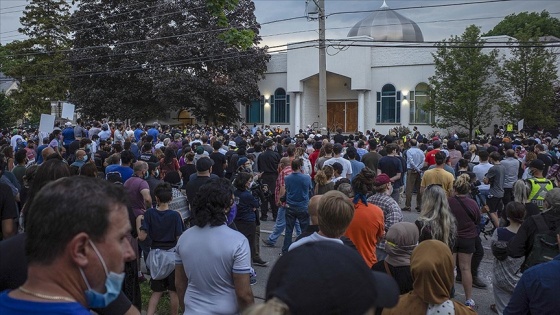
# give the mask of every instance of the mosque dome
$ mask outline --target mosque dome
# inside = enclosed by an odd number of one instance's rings
[[[374,41],[393,42],[422,42],[424,41],[422,32],[416,23],[388,7],[384,0],[384,2],[380,9],[375,11],[354,25],[348,34],[348,37],[363,36],[367,36],[373,38]]]

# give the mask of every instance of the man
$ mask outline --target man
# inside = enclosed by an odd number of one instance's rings
[[[332,165],[337,162],[341,164],[343,166],[343,170],[341,174],[343,178],[351,179],[352,177],[352,166],[349,160],[343,158],[342,155],[343,146],[339,143],[335,143],[333,147],[333,152],[334,156],[323,163],[323,166],[328,165]]]
[[[418,147],[418,143],[416,139],[410,139],[410,148],[406,152],[407,175],[406,182],[406,192],[405,207],[401,210],[406,211],[411,211],[411,205],[412,195],[415,190],[416,192],[416,210],[418,210],[421,204],[421,199],[420,186],[422,174],[422,169],[425,157],[423,152]]]
[[[131,230],[123,189],[110,184],[103,180],[77,176],[54,181],[41,189],[27,215],[25,245],[28,263],[27,280],[17,289],[0,293],[0,314],[90,314],[89,307],[104,308],[119,296],[124,276],[124,262],[134,258],[134,252],[126,236]],[[61,218],[65,218],[64,224],[60,223]],[[132,314],[139,313],[137,309]]]
[[[546,151],[544,145],[539,143],[534,146],[534,151],[536,155],[537,153],[537,158],[543,162],[545,166],[543,172],[543,174],[548,174],[548,170],[550,166],[551,166],[555,163],[555,159],[552,158],[550,154]]]
[[[259,157],[257,161],[258,165],[258,168],[262,173],[261,177],[262,183],[268,185],[270,191],[276,191],[276,181],[278,177],[278,167],[281,157],[278,153],[274,151],[274,141],[271,139],[267,139],[264,143],[265,150]],[[273,216],[273,220],[276,221],[277,217],[278,209],[277,205],[275,201],[275,196],[271,194],[269,197],[264,199],[261,204],[261,215],[260,220],[265,221],[268,219],[267,213],[270,207]]]
[[[66,122],[65,125],[65,129],[62,130],[63,142],[64,147],[68,150],[70,144],[75,140],[74,129],[71,122]]]
[[[488,161],[489,153],[485,150],[483,151],[479,151],[479,163],[473,167],[473,171],[477,178],[477,180],[481,182],[481,185],[478,186],[479,190],[479,195],[482,200],[477,200],[480,206],[486,205],[486,200],[489,193],[490,185],[484,184],[483,180],[488,171],[492,166]]]
[[[441,151],[441,143],[439,140],[435,140],[432,144],[433,148],[434,149],[426,153],[425,161],[424,163],[424,167],[427,168],[432,165],[436,165],[435,154]]]
[[[489,184],[490,186],[486,207],[490,217],[495,227],[499,227],[499,216],[503,207],[502,199],[504,195],[504,188],[505,169],[503,165],[501,165],[501,158],[499,153],[494,151],[489,156],[490,162],[493,166],[488,171],[483,180],[485,184]]]
[[[74,138],[79,141],[80,140],[87,137],[87,131],[84,127],[84,124],[81,118],[78,118],[76,121],[76,125],[74,128]]]
[[[24,186],[23,178],[25,174],[26,170],[27,158],[27,151],[24,149],[20,149],[15,153],[14,158],[16,166],[12,169],[12,173],[18,181],[23,188],[23,184]]]
[[[251,253],[248,240],[244,235],[232,229],[227,226],[227,215],[234,203],[234,198],[229,180],[222,178],[216,178],[202,185],[194,200],[192,226],[182,234],[177,243],[175,277],[175,282],[180,305],[186,314],[227,314],[240,313],[255,302],[250,284],[251,264]],[[200,160],[212,160],[207,157]]]
[[[120,154],[120,165],[116,164],[108,165],[105,169],[106,174],[113,172],[118,172],[121,176],[122,182],[125,183],[132,176],[134,172],[131,167],[131,163],[133,162],[134,157],[131,151],[122,151]],[[146,167],[146,173],[147,171],[147,165]]]
[[[347,156],[351,164],[352,171],[351,180],[358,174],[360,173],[365,166],[365,164],[361,162],[356,160],[357,154],[357,152],[355,148],[352,147],[347,149]]]
[[[399,159],[397,150],[398,146],[393,143],[391,143],[384,147],[388,155],[383,157],[379,160],[377,172],[378,175],[382,173],[387,174],[389,177],[393,187],[393,189],[391,197],[399,204],[399,190],[401,186],[401,179],[403,172],[403,167],[400,159]]]
[[[560,289],[560,254],[548,262],[540,264],[526,270],[523,274],[514,291],[509,303],[504,311],[504,315],[525,314],[557,314],[560,307],[560,299],[558,299],[558,293]],[[538,230],[534,217],[530,217],[524,221],[518,232],[508,244],[508,254],[513,257],[519,257],[528,256],[531,252],[534,237]],[[556,247],[560,242],[560,188],[554,188],[546,195],[545,204],[548,211],[538,215],[542,217],[546,225],[550,229],[550,233],[555,232],[557,241]]]
[[[70,165],[71,167],[76,169],[76,174],[78,174],[83,165],[88,161],[88,156],[84,150],[77,150],[75,156],[77,157],[76,158],[75,162]]]
[[[319,158],[320,151],[322,146],[322,142],[321,141],[317,141],[313,143],[313,151],[309,156],[309,160],[312,166],[312,171],[311,176],[312,180],[314,179],[316,172],[316,167],[315,167],[317,159]]]
[[[147,163],[143,161],[137,161],[134,165],[134,175],[124,182],[124,186],[128,194],[129,199],[129,203],[136,217],[140,215],[143,215],[146,210],[152,206],[152,198],[151,198],[149,186],[145,179],[147,176],[149,167]]]
[[[212,173],[216,175],[221,178],[223,178],[225,174],[225,169],[227,169],[227,161],[225,155],[221,153],[219,151],[222,147],[222,142],[220,141],[215,141],[213,144],[213,152],[211,152],[209,156],[214,162],[212,169]]]
[[[201,157],[196,163],[196,173],[192,174],[186,186],[186,192],[188,201],[191,208],[193,207],[193,203],[196,195],[200,187],[212,178],[211,175],[218,177],[212,173],[212,169],[214,164],[213,160],[208,157]]]
[[[147,134],[152,136],[153,138],[152,142],[153,142],[157,141],[159,134],[159,129],[158,131],[159,125],[157,122],[154,122],[152,128],[150,128],[147,132]]]
[[[424,174],[421,181],[420,188],[421,193],[430,185],[440,185],[446,192],[450,197],[453,190],[454,177],[448,172],[444,169],[444,163],[446,159],[445,153],[441,152],[436,152],[435,155],[435,159],[436,167],[432,169],[427,170]],[[420,212],[419,208],[417,212]]]
[[[532,178],[527,179],[527,181],[530,185],[531,190],[528,197],[528,201],[537,205],[542,212],[545,197],[548,191],[552,190],[554,186],[553,182],[543,176],[545,165],[543,161],[539,159],[534,159],[529,165],[529,173],[531,174]]]
[[[318,221],[319,231],[315,232],[308,236],[300,239],[290,245],[289,250],[290,251],[302,245],[310,242],[329,241],[341,244],[344,244],[341,238],[352,220],[354,212],[354,207],[351,201],[341,192],[333,190],[320,197],[318,208]]]
[[[342,136],[342,129],[340,128],[339,127],[336,131],[336,133],[333,138],[335,144],[340,144],[341,146],[344,142],[346,138],[343,134]]]
[[[377,172],[378,163],[382,156],[378,153],[376,151],[377,145],[377,141],[374,139],[370,139],[368,142],[368,153],[364,154],[361,158],[361,160],[365,165],[367,167],[374,171],[376,174]]]
[[[389,176],[383,173],[375,177],[374,186],[375,193],[366,200],[379,207],[383,211],[384,223],[384,231],[387,232],[391,226],[403,220],[403,214],[398,204],[391,196],[393,188]],[[378,261],[385,259],[387,255],[385,251],[385,239],[377,243],[376,254]]]
[[[150,192],[150,196],[152,200],[152,206],[154,207],[158,205],[156,205],[155,192],[155,188],[160,184],[164,183],[164,181],[160,179],[159,168],[159,163],[155,163],[149,162],[148,165],[148,171],[149,175],[146,181],[148,184]]]
[[[138,122],[136,125],[136,129],[134,131],[134,136],[137,142],[139,142],[141,139],[141,137],[144,132],[143,128],[142,123]]]
[[[287,252],[292,242],[292,234],[297,219],[299,221],[301,229],[305,230],[309,224],[309,215],[307,210],[311,193],[313,189],[310,176],[302,173],[303,159],[294,159],[291,163],[292,173],[285,178],[286,202],[286,228],[284,240],[284,244],[282,250],[283,253]]]
[[[503,159],[501,163],[504,167],[505,171],[504,178],[504,195],[503,204],[506,205],[511,201],[513,201],[513,191],[512,193],[513,186],[518,179],[520,179],[523,172],[521,165],[522,164],[519,160],[515,158],[515,151],[512,149],[507,149],[505,159]]]

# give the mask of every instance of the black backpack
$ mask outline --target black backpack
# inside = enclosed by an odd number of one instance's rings
[[[537,227],[537,231],[534,238],[532,250],[527,257],[521,269],[522,272],[533,266],[553,260],[560,252],[555,231],[549,228],[541,214],[533,215],[532,217]]]

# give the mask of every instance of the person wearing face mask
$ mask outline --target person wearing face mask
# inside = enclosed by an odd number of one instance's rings
[[[75,168],[76,169],[76,173],[78,173],[81,168],[84,164],[88,162],[88,156],[84,150],[77,150],[75,155],[76,157],[76,161],[70,165],[71,168]]]
[[[545,166],[544,162],[539,159],[534,159],[529,165],[529,174],[533,177],[528,179],[527,180],[528,184],[530,187],[530,192],[528,196],[528,201],[536,205],[542,212],[543,208],[544,199],[548,191],[552,190],[554,187],[552,180],[546,179],[543,175],[543,173]]]
[[[49,183],[38,193],[26,219],[25,247],[27,251],[27,280],[16,289],[0,292],[0,314],[6,315],[17,314],[90,314],[89,308],[99,308],[99,314],[139,314],[138,310],[128,304],[129,309],[114,309],[110,312],[104,312],[104,309],[119,298],[124,277],[124,262],[134,258],[134,252],[126,236],[130,232],[131,226],[127,210],[124,190],[103,180],[74,176]],[[60,218],[66,218],[63,225]],[[3,252],[2,257],[8,257]]]
[[[391,197],[393,190],[392,182],[387,174],[381,173],[375,178],[374,185],[375,194],[374,194],[366,200],[379,207],[383,211],[384,217],[384,230],[386,234],[391,226],[403,220],[403,215],[398,203]],[[386,258],[387,255],[385,251],[385,239],[377,244],[376,255],[378,260],[382,260]]]

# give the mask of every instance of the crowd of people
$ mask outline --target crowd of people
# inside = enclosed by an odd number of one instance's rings
[[[263,126],[197,126],[177,127],[102,121],[84,122],[57,124],[51,134],[20,128],[0,132],[0,314],[89,314],[90,309],[100,314],[139,314],[140,309],[155,315],[162,294],[169,293],[171,313],[198,314],[399,314],[474,313],[478,307],[473,298],[473,288],[487,288],[478,271],[484,252],[480,233],[492,234],[494,312],[501,314],[556,313],[560,302],[552,296],[560,289],[560,191],[559,140],[548,134],[506,134],[498,129],[494,134],[467,140],[454,134],[425,136],[415,129],[405,136],[392,129],[385,136],[374,129],[345,136],[340,129],[333,134],[309,128],[292,133],[286,128]],[[142,261],[157,251],[174,251],[175,270],[161,279],[150,279],[151,296],[147,306],[141,303],[140,284],[151,271],[142,272]],[[279,247],[280,258],[273,264],[269,279],[259,279],[259,269],[272,265],[260,256],[260,246]],[[251,287],[258,281],[266,282],[266,302],[256,306]],[[261,236],[261,221],[274,221],[273,232]],[[460,301],[455,295],[454,282],[462,283],[465,299]],[[403,222],[405,212],[417,213],[415,222]],[[276,244],[284,232],[283,244]]]

